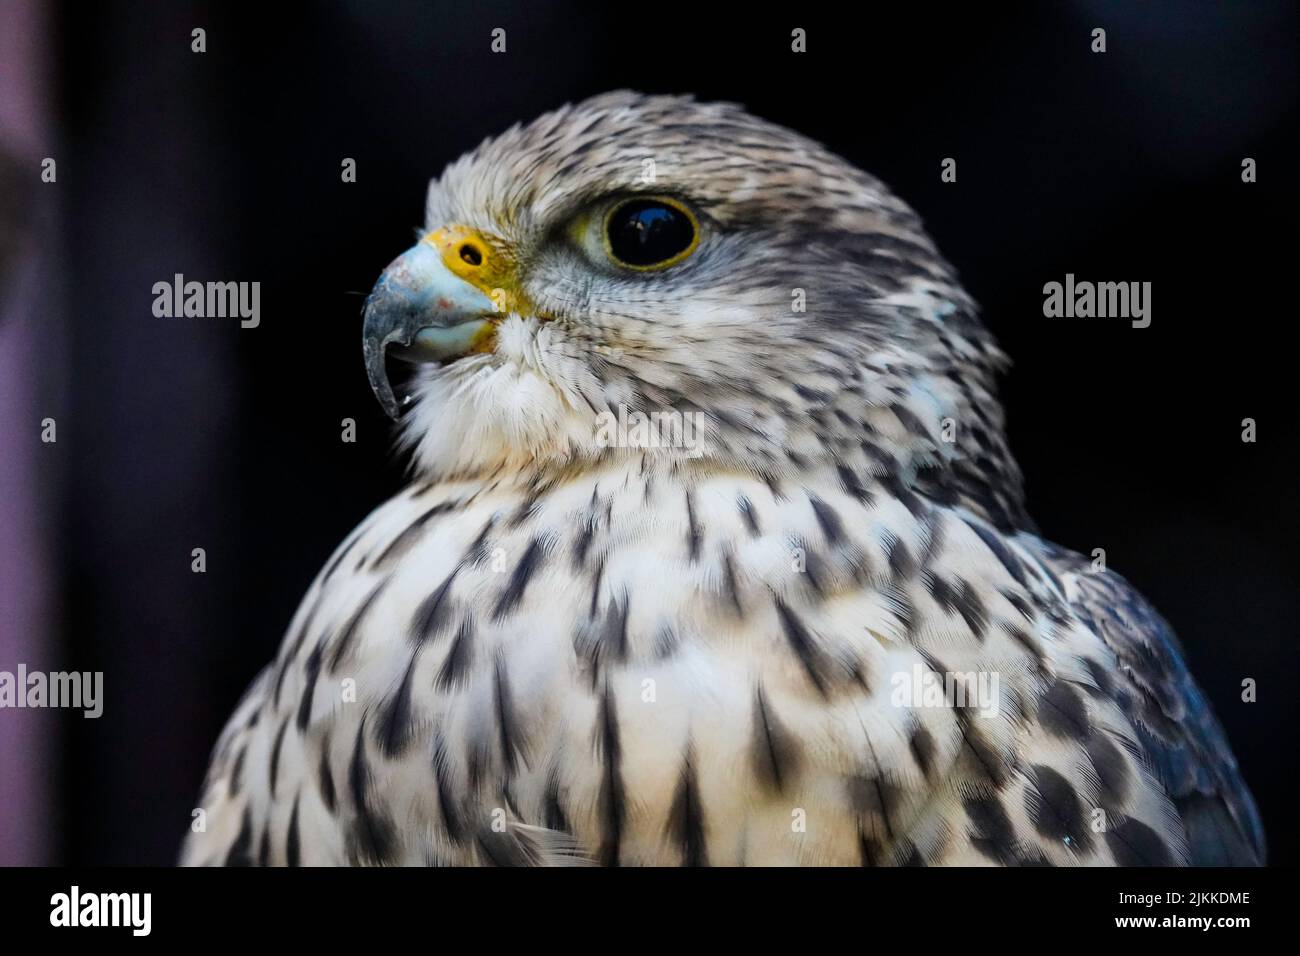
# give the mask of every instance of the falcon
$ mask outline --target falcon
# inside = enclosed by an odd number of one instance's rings
[[[1007,443],[994,381],[1007,363],[915,213],[880,182],[808,139],[728,105],[618,91],[560,109],[481,144],[430,184],[421,238],[382,273],[363,310],[364,366],[412,461],[413,482],[348,535],[306,593],[277,657],[252,684],[218,741],[182,858],[187,865],[1128,865],[1259,864],[1265,858],[1261,824],[1222,730],[1188,671],[1171,628],[1122,577],[1040,537],[1025,510],[1021,476]]]

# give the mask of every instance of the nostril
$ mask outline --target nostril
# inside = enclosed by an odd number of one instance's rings
[[[481,251],[472,244],[466,243],[461,246],[459,250],[459,255],[462,260],[468,264],[476,267],[482,264],[483,258]]]

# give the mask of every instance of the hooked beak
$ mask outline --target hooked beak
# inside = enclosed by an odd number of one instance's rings
[[[369,383],[388,416],[396,420],[402,411],[388,378],[384,361],[387,352],[402,360],[416,363],[445,362],[480,349],[492,338],[495,310],[492,298],[448,268],[437,245],[424,239],[393,261],[381,275],[364,305],[363,352]]]

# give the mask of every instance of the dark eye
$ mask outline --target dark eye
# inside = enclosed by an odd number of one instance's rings
[[[610,212],[606,222],[606,234],[609,253],[618,264],[636,269],[657,269],[676,264],[693,252],[698,242],[698,228],[695,218],[683,207],[674,202],[658,198],[637,198],[621,203]]]

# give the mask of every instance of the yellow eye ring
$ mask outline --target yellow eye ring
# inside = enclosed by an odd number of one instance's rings
[[[700,224],[694,213],[680,201],[666,196],[649,195],[628,197],[613,204],[602,219],[601,239],[605,253],[610,260],[621,268],[641,272],[660,271],[680,263],[694,253],[700,242]]]

